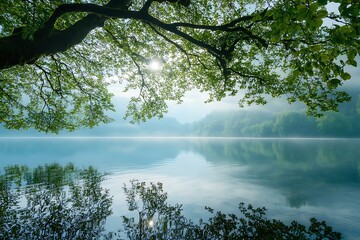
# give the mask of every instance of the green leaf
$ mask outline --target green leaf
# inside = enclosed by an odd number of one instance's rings
[[[324,18],[328,16],[328,12],[325,10],[319,10],[317,13],[317,17],[320,18]]]
[[[356,5],[355,4],[351,6],[347,9],[349,14],[350,15],[356,17],[358,17],[360,13],[360,4]]]
[[[340,76],[343,80],[347,80],[351,79],[351,75],[349,73],[345,72],[340,75]]]
[[[322,61],[323,62],[327,62],[329,59],[329,55],[327,54],[322,53],[319,55]]]
[[[305,6],[307,5],[298,5],[297,7],[297,11],[299,20],[302,19],[304,19],[308,11],[307,7]]]
[[[320,5],[325,5],[329,2],[326,0],[317,0],[317,3]]]
[[[320,18],[317,18],[312,22],[311,26],[312,26],[317,29],[318,28],[322,26],[323,22],[324,21]]]
[[[353,27],[349,26],[341,26],[339,29],[340,32],[346,34],[351,33],[355,31]]]
[[[356,56],[357,52],[358,51],[354,48],[352,48],[347,52],[347,56],[348,60],[354,60]]]
[[[270,40],[272,41],[270,42],[278,42],[280,40],[279,36],[275,35],[273,36],[272,36]]]
[[[311,63],[309,62],[307,62],[304,67],[305,71],[311,76],[313,75],[313,68]]]
[[[315,45],[311,47],[311,51],[315,52],[319,52],[321,50],[321,46],[319,45]]]
[[[310,10],[311,12],[315,12],[319,7],[319,4],[316,2],[312,3],[310,6]]]
[[[338,87],[341,82],[341,80],[335,78],[333,79],[332,79],[329,81],[327,83],[328,88],[333,89]]]
[[[355,67],[357,67],[357,62],[354,60],[348,60],[346,63],[349,65],[351,65]]]

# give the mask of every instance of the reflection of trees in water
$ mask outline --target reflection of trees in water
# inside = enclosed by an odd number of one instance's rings
[[[355,140],[316,140],[270,139],[254,139],[250,140],[242,139],[244,140],[204,141],[199,141],[193,144],[192,150],[198,152],[202,155],[209,161],[215,164],[225,162],[243,164],[269,164],[286,165],[294,167],[304,166],[306,168],[317,165],[330,166],[359,161],[357,157],[360,153],[360,149],[356,147],[359,141]]]
[[[0,177],[0,239],[122,239],[126,237],[133,240],[144,239],[260,239],[268,238],[280,239],[313,239],[317,237],[327,237],[331,239],[340,239],[341,235],[324,223],[312,218],[308,228],[296,222],[286,225],[280,221],[267,219],[265,215],[265,208],[254,208],[250,205],[240,204],[238,213],[234,214],[215,213],[213,209],[205,207],[212,215],[207,221],[201,220],[198,224],[194,223],[182,214],[181,204],[171,205],[167,203],[167,193],[163,191],[161,183],[152,183],[148,184],[134,180],[130,181],[130,185],[124,187],[129,211],[135,213],[134,217],[122,216],[123,225],[116,234],[112,232],[106,233],[104,228],[106,219],[111,213],[111,207],[112,201],[108,191],[101,187],[104,176],[91,167],[81,170],[77,169],[71,163],[63,167],[57,163],[38,167],[32,170],[26,167],[14,166],[5,168],[4,173]]]
[[[274,139],[258,140],[254,140],[214,141],[200,142],[193,146],[193,150],[200,153],[208,161],[215,165],[219,164],[240,165],[247,167],[247,177],[252,178],[256,183],[274,188],[280,190],[287,199],[290,205],[296,207],[302,206],[312,200],[319,195],[315,193],[331,190],[335,186],[342,186],[350,184],[358,184],[360,174],[360,161],[358,157],[360,153],[358,146],[359,141],[355,140],[312,140]],[[244,172],[240,175],[234,177],[244,178]]]
[[[286,225],[278,220],[266,218],[266,208],[255,208],[250,205],[246,206],[243,202],[239,204],[239,212],[231,214],[225,214],[221,212],[216,212],[208,206],[204,208],[211,213],[211,217],[207,220],[201,220],[197,224],[186,218],[182,213],[181,204],[171,205],[167,203],[167,194],[163,191],[161,182],[148,184],[134,180],[130,182],[130,186],[125,186],[124,190],[127,197],[128,209],[135,213],[135,217],[127,217],[123,216],[123,228],[119,231],[129,239],[135,240],[142,239],[186,239],[190,240],[201,239],[300,239],[340,239],[342,234],[332,231],[331,227],[327,226],[325,222],[320,222],[313,218],[310,221],[309,228],[294,221],[290,225]]]
[[[107,190],[103,189],[100,184],[104,177],[92,167],[82,170],[77,169],[71,164],[64,166],[64,167],[57,164],[50,164],[30,170],[26,167],[13,166],[5,168],[5,172],[0,178],[0,189],[1,193],[0,198],[0,239],[97,239],[103,234],[105,221],[107,217],[111,214],[111,207],[112,201]]]

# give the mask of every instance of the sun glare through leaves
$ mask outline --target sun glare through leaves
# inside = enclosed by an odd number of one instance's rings
[[[149,69],[153,71],[160,71],[162,68],[162,66],[160,62],[156,60],[151,60],[148,65]]]

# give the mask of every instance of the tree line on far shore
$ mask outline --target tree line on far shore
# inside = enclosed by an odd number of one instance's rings
[[[195,135],[206,136],[225,136],[248,137],[360,137],[360,95],[353,97],[353,101],[342,106],[339,112],[327,112],[321,117],[317,118],[307,116],[304,111],[289,111],[277,113],[256,111],[216,112],[210,114],[200,121],[192,124],[192,130]]]

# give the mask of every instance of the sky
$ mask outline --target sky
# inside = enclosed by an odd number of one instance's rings
[[[285,99],[270,99],[269,103],[263,106],[251,105],[240,108],[238,103],[241,97],[242,92],[235,96],[229,96],[220,101],[216,101],[208,103],[204,103],[209,99],[208,94],[195,89],[186,93],[182,103],[178,104],[174,101],[168,101],[168,112],[164,114],[164,117],[174,118],[181,123],[191,123],[200,120],[212,112],[225,111],[258,110],[265,111],[280,112],[286,109],[296,109],[300,105],[290,106]],[[124,93],[121,86],[110,86],[110,92],[114,93],[113,101],[115,105],[116,112],[115,119],[116,121],[121,120],[125,114],[125,108],[130,99],[131,96],[138,96],[138,90],[134,90]]]
[[[240,108],[238,103],[241,97],[241,94],[231,97],[227,97],[221,101],[217,101],[209,103],[204,103],[208,98],[206,93],[202,93],[198,91],[194,90],[185,96],[184,101],[181,105],[172,103],[169,104],[169,111],[166,116],[175,118],[181,123],[190,123],[199,120],[212,112],[225,111],[257,110],[268,111],[280,111],[286,102],[281,99],[270,99],[270,103],[264,106],[250,105],[252,106],[245,106],[244,108]]]

